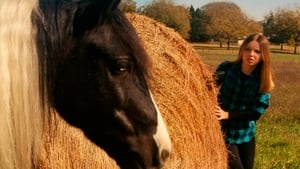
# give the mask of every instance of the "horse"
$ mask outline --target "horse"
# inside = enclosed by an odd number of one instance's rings
[[[191,44],[185,40],[175,31],[146,16],[135,14],[126,14],[126,16],[137,32],[150,58],[152,65],[150,70],[152,77],[149,82],[149,86],[152,93],[168,127],[168,131],[172,140],[172,154],[164,165],[165,169],[196,169],[200,168],[205,169],[227,169],[227,151],[219,121],[215,118],[214,111],[214,105],[217,105],[217,89],[214,84],[213,76],[210,70],[202,60],[200,55]],[[55,116],[48,127],[43,143],[44,143],[38,166],[41,169],[68,169],[72,168],[105,169],[116,169],[120,168],[116,164],[103,150],[98,148],[86,138],[80,129],[73,127],[65,122],[56,112]]]
[[[120,0],[1,0],[0,7],[0,124],[1,131],[0,144],[0,168],[11,169],[27,169],[36,168],[41,148],[42,136],[47,134],[45,129],[55,112],[71,125],[81,130],[89,140],[102,149],[123,169],[160,169],[171,154],[171,143],[167,128],[148,86],[148,81],[151,77],[149,57],[143,47],[133,27],[118,7]]]

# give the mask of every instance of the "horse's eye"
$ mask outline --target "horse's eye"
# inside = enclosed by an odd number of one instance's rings
[[[128,72],[130,70],[131,64],[130,60],[126,58],[124,58],[116,60],[114,67],[114,72],[118,74],[125,73],[123,72]]]

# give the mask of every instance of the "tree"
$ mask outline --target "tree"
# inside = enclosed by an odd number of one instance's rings
[[[202,18],[204,17],[201,17],[202,14],[200,9],[198,8],[197,7],[196,11],[192,5],[189,10],[190,12],[190,17],[191,17],[190,21],[191,29],[189,35],[190,33],[190,41],[195,42],[207,41],[208,39],[208,37],[204,32],[201,25],[202,25]]]
[[[136,2],[135,2],[132,0],[122,0],[119,6],[119,9],[124,12],[127,13],[135,13],[136,11]]]
[[[203,21],[204,31],[212,38],[220,41],[220,47],[222,47],[222,41],[225,40],[227,41],[227,48],[230,49],[230,43],[232,40],[236,40],[240,37],[242,37],[250,33],[260,33],[262,30],[261,26],[255,21],[248,18],[235,3],[229,2],[213,2],[208,4],[201,7]]]
[[[146,6],[142,8],[141,14],[143,14],[156,20],[165,24],[165,25],[174,29],[184,38],[187,39],[189,38],[190,24],[190,17],[188,9],[187,9],[183,6],[179,6],[174,4],[171,0],[157,0]]]
[[[264,31],[265,34],[270,37],[270,41],[273,42],[277,43],[281,43],[281,49],[283,49],[283,43],[288,43],[293,46],[294,46],[294,52],[296,55],[297,47],[300,43],[300,14],[299,10],[292,10],[279,8],[274,12],[270,12],[265,18],[263,23]]]

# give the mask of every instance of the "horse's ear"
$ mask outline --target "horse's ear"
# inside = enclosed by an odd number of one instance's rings
[[[102,5],[102,8],[105,12],[105,9],[107,14],[108,14],[112,12],[112,11],[116,9],[119,4],[121,0],[98,0],[100,1]]]
[[[75,13],[73,25],[74,27],[74,35],[77,36],[81,36],[85,31],[90,29],[94,27],[97,23],[103,22],[112,14],[114,10],[116,10],[120,2],[120,0],[76,0],[79,1],[78,6],[77,12]]]

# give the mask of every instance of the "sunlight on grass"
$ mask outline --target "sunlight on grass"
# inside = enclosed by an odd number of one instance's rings
[[[296,169],[300,168],[300,161],[299,157],[300,151],[300,121],[299,119],[293,122],[293,120],[288,120],[276,121],[266,119],[262,122],[258,122],[257,142],[255,168],[260,169]]]

